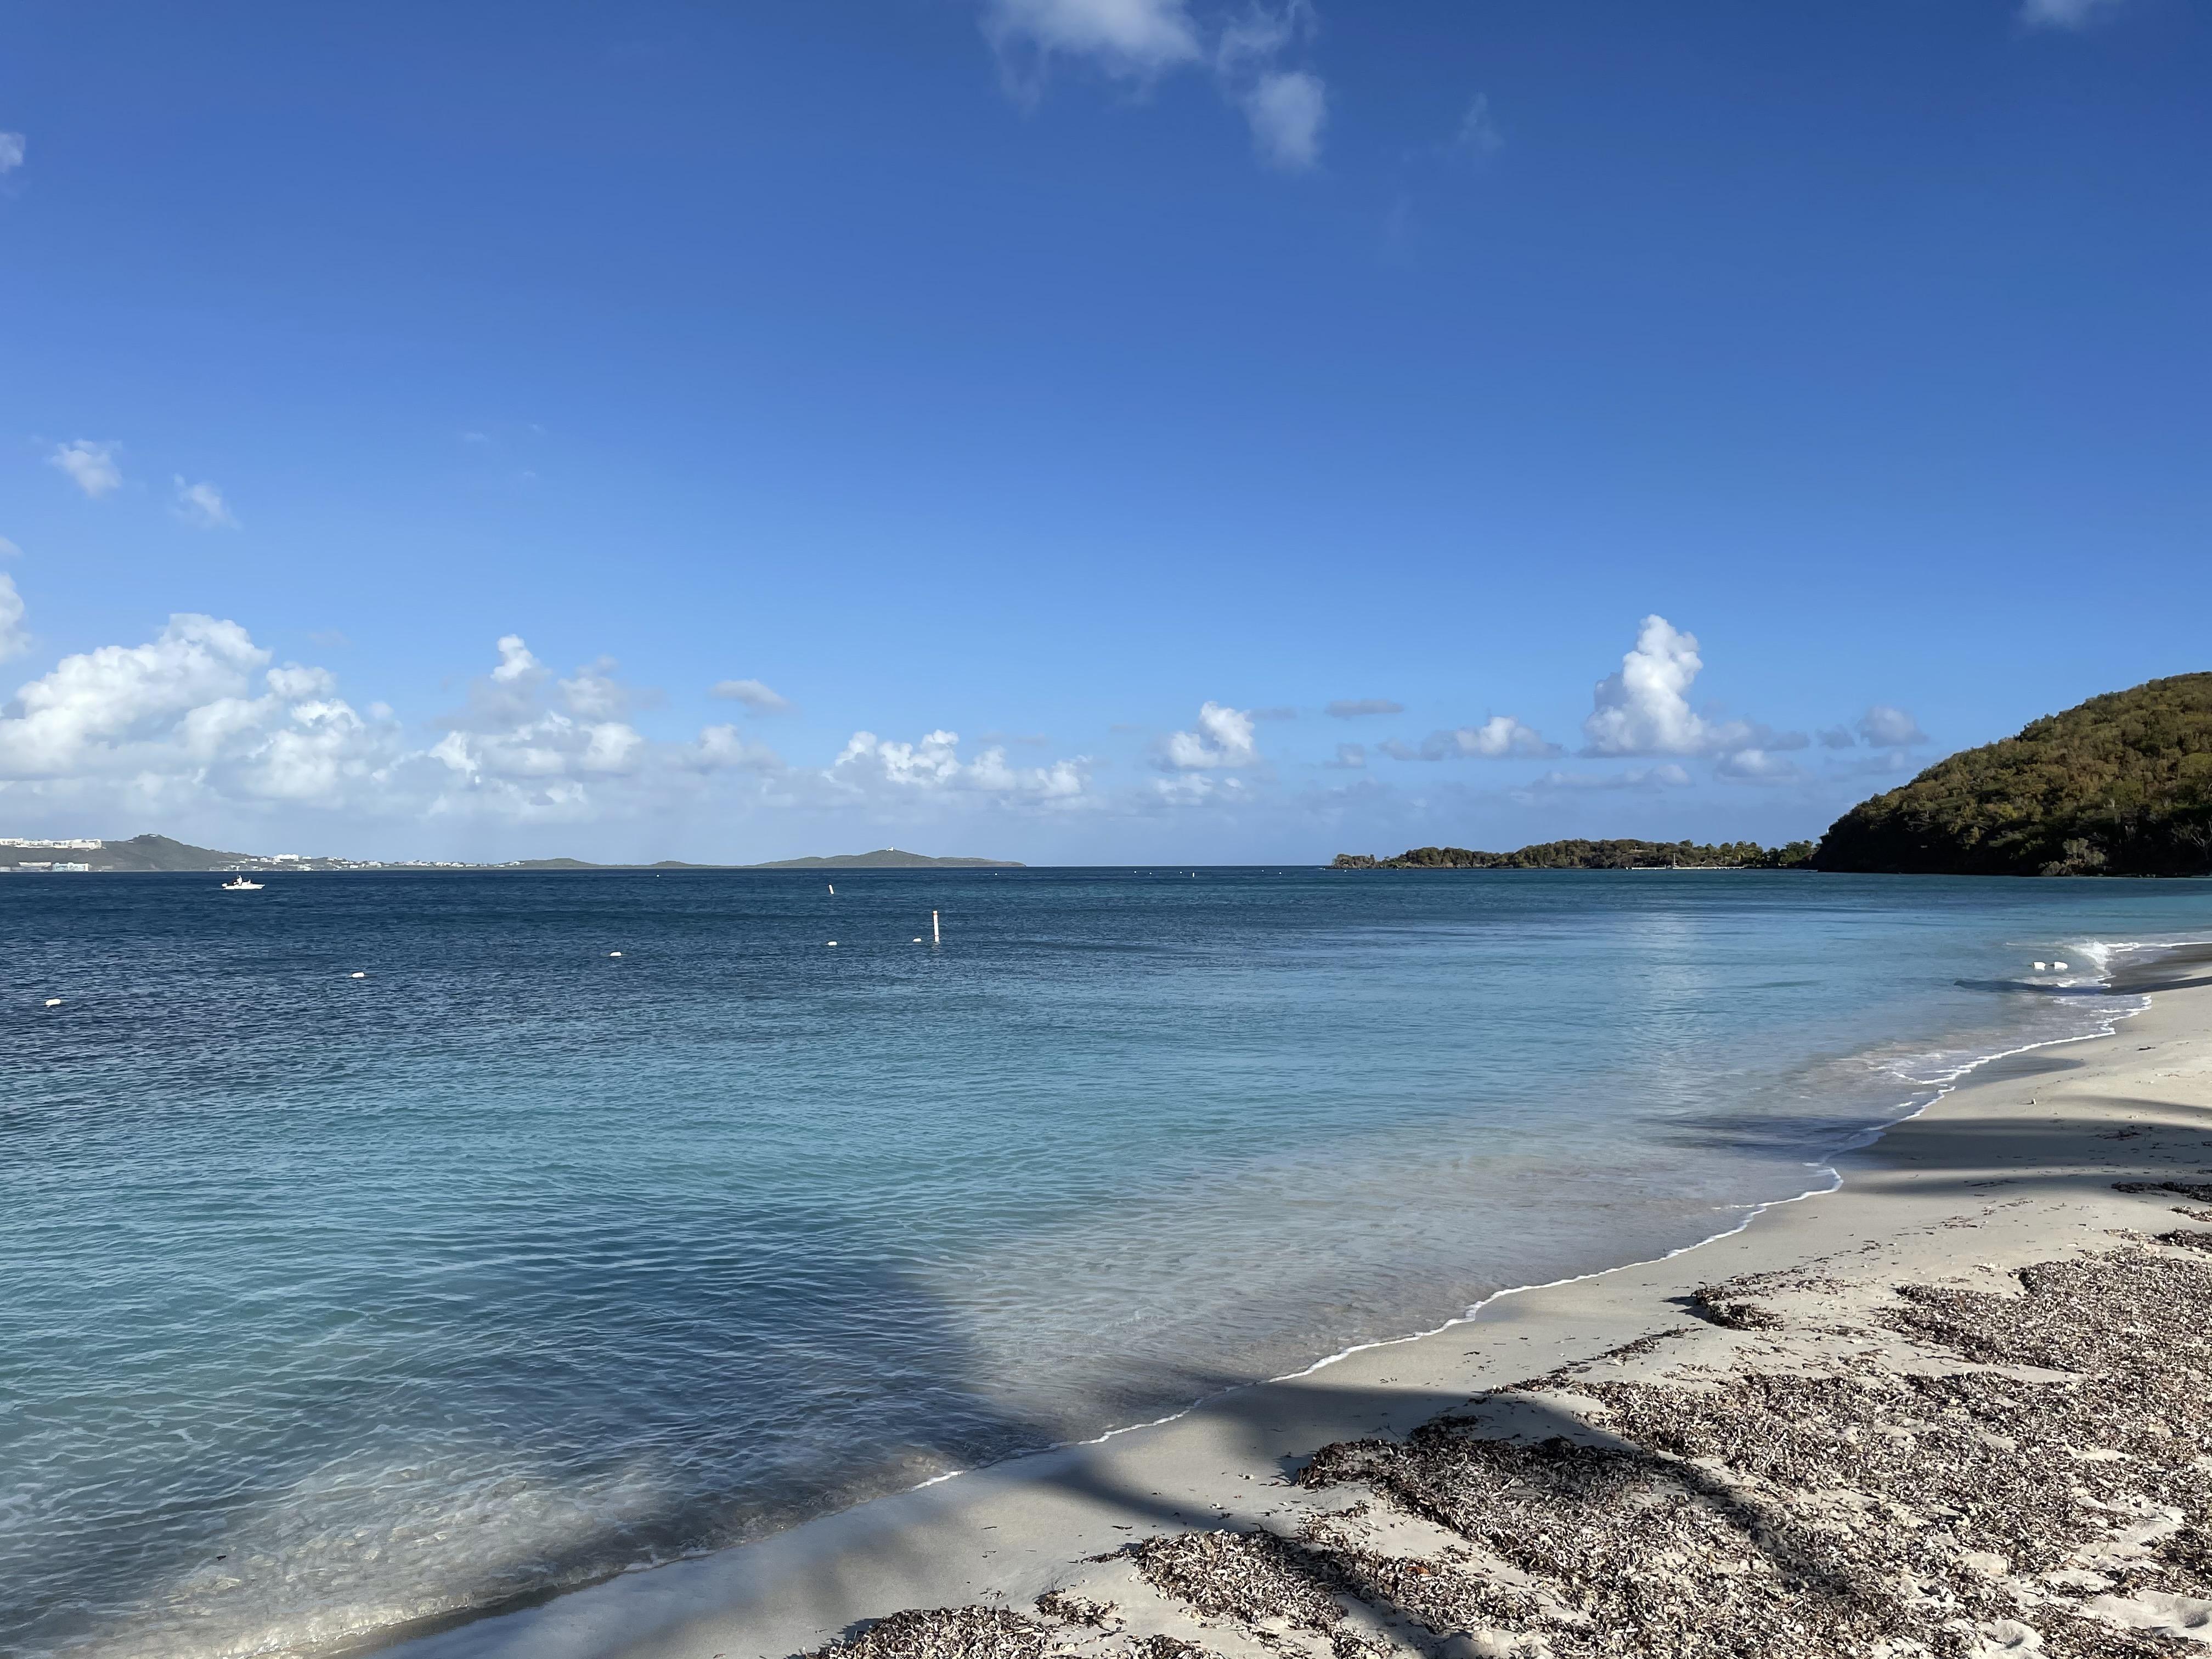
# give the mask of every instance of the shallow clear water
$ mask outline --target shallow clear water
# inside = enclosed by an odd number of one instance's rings
[[[0,902],[0,1652],[131,1659],[302,1651],[739,1539],[931,1474],[1171,1411],[1213,1388],[1301,1367],[1352,1343],[1431,1327],[1496,1290],[1656,1255],[1739,1224],[1749,1206],[1826,1184],[1820,1160],[1981,1055],[2090,1030],[2132,1004],[2096,983],[2112,943],[2212,938],[2212,884],[1982,881],[1711,873],[1029,871],[807,875],[791,873],[305,876],[226,895],[212,878],[13,878]]]

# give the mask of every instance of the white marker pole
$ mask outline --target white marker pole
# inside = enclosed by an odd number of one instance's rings
[[[941,934],[938,911],[933,909],[932,914],[933,939],[933,945],[941,945]]]

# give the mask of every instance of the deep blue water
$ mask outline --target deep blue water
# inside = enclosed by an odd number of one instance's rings
[[[0,896],[0,1652],[125,1659],[300,1652],[726,1542],[941,1471],[1161,1413],[1217,1387],[1301,1367],[1350,1344],[1434,1326],[1495,1290],[1650,1255],[1737,1224],[1749,1206],[1823,1184],[1822,1157],[1982,1054],[2088,1030],[2130,1004],[2097,986],[2112,944],[2212,938],[2212,884],[1967,881],[1721,873],[1206,872],[844,872],[732,873],[274,876],[261,894],[223,894],[213,877],[13,877]]]

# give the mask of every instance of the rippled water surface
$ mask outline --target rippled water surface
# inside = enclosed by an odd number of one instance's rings
[[[0,887],[0,1652],[145,1659],[304,1651],[733,1540],[937,1472],[1171,1410],[1212,1388],[1302,1366],[1352,1343],[1434,1325],[1498,1288],[1650,1255],[1737,1224],[1748,1206],[1820,1185],[1826,1152],[1917,1104],[1976,1056],[2091,1030],[2130,1004],[2097,982],[2112,944],[2212,936],[2212,884],[1904,880],[1773,873],[1029,872],[799,873],[276,876],[261,894],[223,894],[212,877],[13,877]]]

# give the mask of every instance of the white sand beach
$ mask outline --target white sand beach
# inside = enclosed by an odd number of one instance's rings
[[[406,1659],[769,1659],[847,1641],[860,1659],[900,1655],[1188,1654],[1187,1643],[1225,1656],[1416,1652],[1462,1659],[1516,1654],[2186,1653],[2212,1644],[2212,968],[2176,958],[2154,979],[2153,1006],[2107,1035],[1990,1063],[1926,1113],[1840,1161],[1840,1190],[1769,1209],[1741,1231],[1672,1258],[1493,1300],[1472,1321],[1212,1400],[1175,1420],[947,1480],[714,1556],[659,1568],[398,1645]]]

